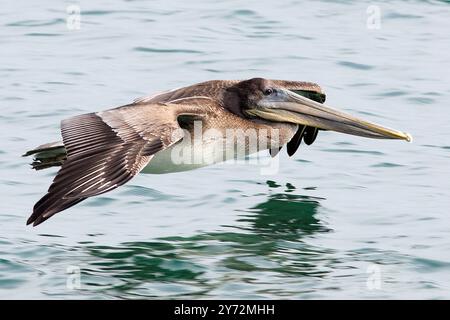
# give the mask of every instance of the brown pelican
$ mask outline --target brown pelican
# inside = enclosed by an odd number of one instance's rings
[[[139,99],[130,104],[105,111],[84,114],[65,119],[61,123],[62,142],[46,144],[26,153],[35,155],[33,167],[39,169],[54,166],[61,166],[48,191],[35,205],[27,224],[38,225],[55,214],[91,197],[110,191],[124,184],[140,172],[159,173],[187,170],[228,159],[235,156],[237,147],[241,146],[245,155],[265,149],[269,149],[273,157],[286,143],[289,156],[295,153],[302,140],[308,145],[314,142],[319,130],[329,130],[371,138],[412,140],[409,134],[365,121],[324,105],[325,95],[320,86],[313,83],[255,78],[243,81],[209,81]],[[187,142],[192,154],[207,150],[217,150],[217,145],[226,146],[219,152],[210,152],[208,161],[182,163],[173,160],[175,147]],[[227,131],[256,131],[257,143],[255,148],[248,138],[244,141],[236,135],[225,135]],[[195,123],[201,123],[200,135],[213,129],[213,133],[196,138]]]

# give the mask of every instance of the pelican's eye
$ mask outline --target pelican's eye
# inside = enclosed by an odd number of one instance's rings
[[[273,89],[269,88],[264,90],[264,95],[266,95],[267,96],[272,94],[273,93]]]

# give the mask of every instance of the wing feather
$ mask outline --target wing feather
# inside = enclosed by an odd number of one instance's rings
[[[47,194],[42,197],[35,205],[26,224],[38,225],[53,215],[78,203],[89,197],[95,196],[110,191],[127,182],[137,174],[150,160],[154,154],[176,142],[182,138],[182,134],[173,135],[174,130],[178,129],[176,108],[170,108],[164,105],[131,105],[97,113],[90,113],[73,117],[62,121],[61,129],[64,145],[67,151],[67,157],[48,190]]]

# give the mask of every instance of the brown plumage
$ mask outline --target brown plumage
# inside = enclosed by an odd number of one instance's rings
[[[318,107],[310,99],[323,103],[326,98],[319,85],[313,83],[256,78],[242,81],[232,80],[222,80],[209,81],[143,98],[136,99],[133,103],[113,109],[71,117],[61,122],[62,143],[46,144],[26,153],[26,155],[35,154],[34,168],[39,169],[54,165],[62,165],[47,192],[35,205],[27,224],[38,225],[55,214],[91,197],[110,191],[127,182],[151,162],[154,156],[170,148],[185,138],[186,133],[193,134],[193,121],[201,121],[203,125],[202,130],[214,129],[224,132],[228,129],[267,129],[268,146],[273,157],[285,143],[290,157],[296,152],[302,140],[309,145],[315,141],[319,128],[307,124],[316,123],[322,118],[315,116],[296,121],[289,110],[294,102],[302,106]],[[272,110],[275,105],[283,106],[279,116]],[[322,129],[329,129],[331,123],[328,119]],[[376,126],[377,134],[381,136],[386,133]],[[272,129],[277,129],[277,138],[271,134]],[[303,111],[297,117],[304,117],[309,115]],[[360,129],[352,127],[352,135]],[[330,129],[345,132],[343,129],[335,128]]]

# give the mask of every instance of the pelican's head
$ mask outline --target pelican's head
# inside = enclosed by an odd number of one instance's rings
[[[312,83],[255,78],[237,83],[234,89],[239,97],[241,112],[242,114],[251,118],[259,118],[267,121],[282,122],[286,122],[318,128],[324,130],[330,130],[343,133],[372,138],[387,139],[399,139],[411,141],[412,137],[407,133],[387,128],[355,117],[351,115],[327,106],[321,103],[325,101],[325,96],[321,91],[319,86]]]

